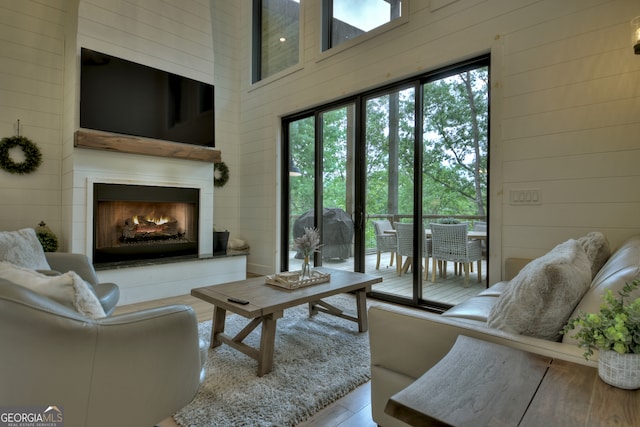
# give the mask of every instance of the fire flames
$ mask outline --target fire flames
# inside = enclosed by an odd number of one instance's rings
[[[170,221],[172,219],[165,217],[155,218],[147,216],[140,221],[140,217],[136,215],[132,217],[133,223],[139,226],[141,222],[146,224],[147,223],[153,223],[157,225],[161,225],[166,223]]]
[[[171,218],[163,217],[156,218],[151,216],[142,217],[137,215],[132,217],[131,218],[134,227],[135,233],[156,233],[165,232],[166,228],[165,224],[167,224],[172,221]]]

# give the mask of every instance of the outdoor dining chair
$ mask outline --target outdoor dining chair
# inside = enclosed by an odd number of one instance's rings
[[[465,272],[465,287],[468,287],[469,275],[469,271],[473,262],[477,262],[478,282],[481,282],[481,271],[482,249],[480,240],[468,240],[468,224],[442,224],[430,223],[432,238],[432,257],[433,261],[432,276],[432,282],[436,282],[436,262],[442,265],[442,277],[446,279],[446,262],[449,261],[462,264]]]
[[[411,223],[405,223],[395,222],[394,225],[396,232],[397,241],[396,264],[398,274],[400,277],[404,271],[405,273],[412,264],[413,252],[413,229],[414,225]],[[422,236],[423,246],[422,255],[425,260],[425,281],[428,277],[429,265],[429,258],[431,254],[431,239],[427,239],[424,230],[421,234]],[[402,260],[402,256],[406,257],[403,265]]]
[[[396,241],[396,236],[385,232],[389,230],[393,230],[393,227],[389,220],[376,220],[372,222],[374,227],[376,240],[376,250],[377,254],[376,269],[379,269],[381,256],[381,253],[391,252],[389,266],[393,266],[397,246]]]

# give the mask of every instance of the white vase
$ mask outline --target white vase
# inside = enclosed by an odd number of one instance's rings
[[[599,361],[598,372],[601,379],[608,384],[619,388],[628,389],[636,389],[640,388],[640,354],[621,354],[610,350],[606,351],[600,350],[599,355]]]

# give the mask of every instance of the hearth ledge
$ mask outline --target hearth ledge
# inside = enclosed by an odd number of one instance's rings
[[[248,256],[250,251],[240,251],[228,250],[226,254],[222,255],[215,255],[201,256],[193,255],[162,258],[141,260],[125,261],[106,263],[93,264],[96,271],[104,271],[118,269],[122,269],[138,267],[160,265],[185,262],[200,261],[225,258],[239,256]]]
[[[188,295],[193,288],[237,281],[246,279],[247,256],[243,254],[184,260],[184,262],[162,264],[131,266],[134,268],[114,268],[97,272],[99,282],[117,283],[120,289],[120,300],[118,305],[123,305],[172,297]]]

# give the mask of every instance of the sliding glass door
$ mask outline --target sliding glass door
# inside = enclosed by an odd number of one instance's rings
[[[414,183],[416,158],[415,123],[415,85],[369,96],[365,100],[365,129],[366,153],[365,192],[367,249],[365,254],[375,250],[375,266],[372,257],[367,257],[365,272],[383,276],[383,282],[374,286],[372,291],[392,296],[413,300],[415,292],[412,272],[413,248],[413,236],[398,248],[397,223],[411,224],[414,222],[415,202],[414,194],[416,190]],[[378,254],[383,260],[378,263]]]
[[[294,244],[295,238],[301,236],[304,232],[304,227],[314,227],[314,219],[316,195],[316,170],[315,115],[300,118],[287,123],[285,130],[288,142],[287,148],[288,160],[285,165],[286,166],[284,183],[288,189],[285,194],[287,202],[283,211],[287,213],[285,220],[286,231],[283,235],[284,239],[281,260],[282,270],[294,270],[297,265],[302,263],[303,257],[296,249]]]
[[[436,275],[432,258],[431,223],[464,223],[476,238],[481,238],[485,257],[488,246],[487,218],[488,160],[488,56],[363,94],[317,109],[283,119],[283,201],[283,245],[281,270],[296,270],[301,262],[296,256],[293,240],[304,232],[304,227],[317,227],[321,231],[323,246],[315,258],[315,265],[364,272],[382,277],[383,281],[372,288],[373,296],[408,304],[445,308],[479,292],[486,285],[486,257],[480,271],[474,271],[468,284],[460,274],[462,267],[456,263],[436,263]]]
[[[354,271],[355,202],[354,169],[354,118],[355,106],[352,102],[320,113],[320,127],[319,131],[322,150],[322,185],[321,192],[322,220],[318,222],[322,232],[323,244],[320,250],[321,264],[328,267],[344,269]]]
[[[355,105],[352,103],[320,112],[314,115],[291,121],[286,128],[289,141],[289,170],[285,175],[289,185],[287,227],[289,233],[287,239],[287,262],[290,270],[296,269],[301,261],[301,254],[295,250],[295,239],[303,234],[306,228],[317,228],[321,232],[322,244],[314,258],[314,266],[326,265],[331,267],[354,271],[354,237],[355,233],[354,218],[355,205],[354,200],[354,117]]]
[[[447,305],[455,305],[486,288],[487,283],[488,225],[488,166],[489,102],[488,62],[481,64],[471,64],[432,77],[422,84],[422,159],[421,169],[423,226],[426,232],[430,233],[431,223],[466,224],[468,247],[481,246],[481,259],[476,258],[472,249],[467,249],[466,254],[471,262],[464,264],[437,259],[435,268],[432,258],[428,277],[422,276],[419,290],[425,300],[433,301]],[[454,244],[433,239],[430,243],[432,251],[461,253]],[[465,267],[470,270],[468,280],[465,273]]]

